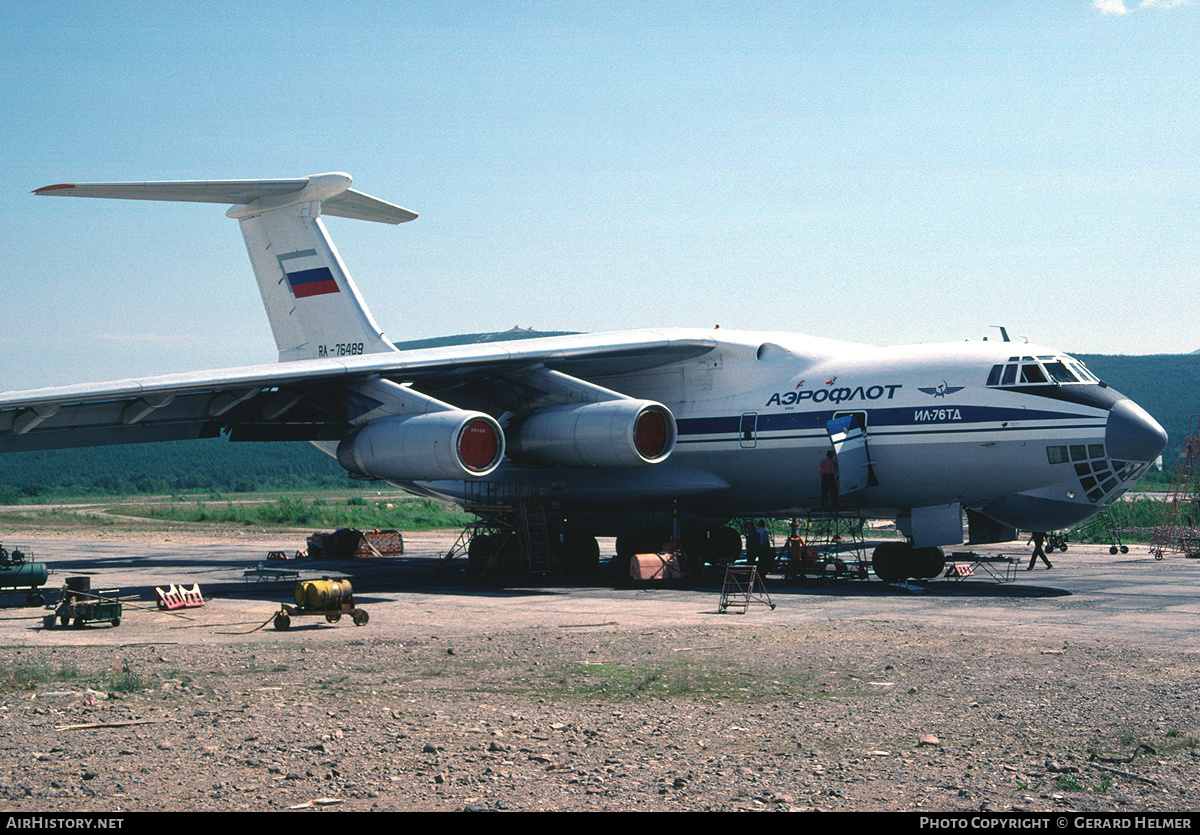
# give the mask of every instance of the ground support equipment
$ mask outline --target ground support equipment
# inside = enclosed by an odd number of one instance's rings
[[[810,579],[869,579],[869,567],[863,535],[865,518],[858,509],[845,508],[811,512],[800,526],[798,519],[792,521],[792,531],[781,555],[781,568],[786,577],[803,581]]]
[[[1163,517],[1158,526],[1150,550],[1156,560],[1162,560],[1165,553],[1179,553],[1189,558],[1200,558],[1200,415],[1191,417],[1189,435],[1184,441],[1170,491],[1163,498]]]
[[[95,592],[90,592],[90,577],[68,577],[61,593],[59,601],[52,613],[45,615],[43,622],[44,628],[54,628],[56,620],[63,626],[80,627],[88,623],[107,621],[115,627],[120,625],[123,610],[119,590],[111,589]]]
[[[776,606],[771,600],[763,582],[759,576],[756,566],[727,566],[718,609],[718,613],[725,613],[730,606],[741,606],[740,614],[746,614],[750,603],[761,603],[769,606],[772,611]]]
[[[291,569],[267,567],[263,563],[259,563],[253,568],[244,570],[243,577],[246,582],[273,584],[282,581],[299,579],[299,571]]]
[[[985,576],[999,583],[1015,582],[1018,565],[1022,560],[1001,555],[985,556],[971,551],[951,552],[947,561],[945,577],[959,581],[972,577]]]
[[[1074,540],[1082,544],[1094,544],[1109,545],[1110,554],[1127,554],[1130,548],[1122,541],[1120,529],[1116,525],[1110,512],[1106,509],[1082,524],[1062,534],[1047,534],[1047,550],[1053,550],[1055,546],[1061,551],[1066,551],[1070,540]]]
[[[551,539],[547,523],[546,509],[536,484],[517,482],[470,482],[473,493],[464,504],[464,509],[477,517],[475,521],[468,524],[442,560],[442,566],[464,552],[468,557],[468,567],[472,574],[496,576],[513,575],[546,575],[551,571]]]
[[[205,605],[204,597],[197,583],[190,588],[174,584],[170,584],[167,588],[155,587],[155,595],[157,608],[161,611],[171,611],[183,608],[199,608]]]
[[[41,606],[44,602],[44,596],[40,587],[46,583],[50,572],[45,564],[31,561],[27,558],[31,556],[18,549],[9,550],[0,545],[0,591],[15,591],[27,589],[26,604],[32,606]]]
[[[334,580],[324,578],[320,580],[301,581],[296,584],[294,592],[295,607],[284,603],[273,619],[274,629],[281,631],[290,628],[292,617],[309,616],[323,616],[330,624],[336,624],[345,615],[350,615],[355,626],[363,626],[370,620],[367,612],[355,606],[351,584],[348,580]]]

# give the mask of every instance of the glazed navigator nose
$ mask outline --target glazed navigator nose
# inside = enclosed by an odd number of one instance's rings
[[[1131,400],[1122,400],[1115,404],[1111,410],[1107,422],[1105,436],[1107,458],[1124,461],[1147,462],[1155,460],[1165,447],[1167,440],[1167,433],[1147,412]]]

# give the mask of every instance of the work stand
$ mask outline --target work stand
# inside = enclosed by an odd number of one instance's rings
[[[727,566],[718,609],[718,613],[724,614],[731,606],[741,606],[740,614],[745,614],[751,603],[761,603],[769,606],[772,611],[776,606],[771,600],[763,582],[759,576],[756,566]]]
[[[944,577],[958,581],[973,577],[989,578],[998,583],[1010,583],[1015,581],[1017,568],[1023,560],[1002,555],[984,556],[972,551],[951,552],[947,561],[947,566]]]
[[[469,569],[476,574],[514,572],[525,575],[547,575],[551,569],[551,545],[545,505],[535,484],[511,482],[482,482],[470,485],[475,488],[464,504],[464,509],[476,516],[476,520],[468,524],[441,561],[441,566],[463,553],[467,553]]]
[[[787,577],[798,580],[867,579],[869,566],[864,539],[865,516],[856,507],[811,512],[802,522],[793,519],[791,533],[781,553],[781,569]]]

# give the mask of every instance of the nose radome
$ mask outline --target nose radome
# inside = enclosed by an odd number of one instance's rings
[[[1131,400],[1121,400],[1112,407],[1107,421],[1105,437],[1106,451],[1109,458],[1126,461],[1147,462],[1155,460],[1165,447],[1168,433],[1147,412]]]

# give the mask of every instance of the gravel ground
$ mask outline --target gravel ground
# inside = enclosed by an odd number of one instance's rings
[[[315,620],[283,632],[254,629],[270,617],[276,603],[249,595],[217,598],[180,620],[130,604],[121,627],[42,630],[18,611],[0,623],[4,677],[0,684],[0,806],[7,811],[480,810],[1178,811],[1200,809],[1196,649],[1083,631],[1067,639],[970,620],[952,628],[888,614],[885,598],[845,598],[848,617],[838,616],[838,596],[785,595],[772,586],[778,610],[752,606],[745,615],[716,615],[711,591],[664,592],[651,613],[627,617],[629,598],[647,593],[613,589],[533,590],[520,603],[546,615],[514,618],[513,594],[475,591],[462,609],[438,589],[370,596],[371,622],[362,629]],[[1019,597],[995,604],[1028,624],[1071,605],[1069,601]]]

